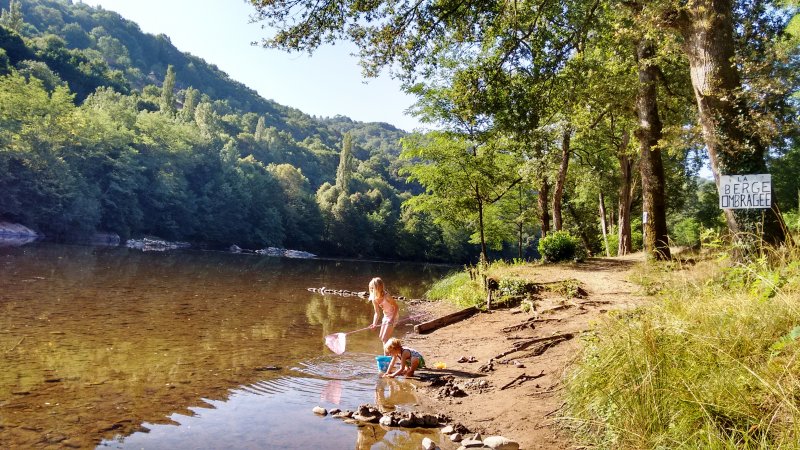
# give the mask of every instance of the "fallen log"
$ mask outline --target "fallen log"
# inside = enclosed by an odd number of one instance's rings
[[[414,331],[421,334],[427,333],[470,317],[479,311],[478,307],[473,306],[430,321],[418,324],[414,326]]]

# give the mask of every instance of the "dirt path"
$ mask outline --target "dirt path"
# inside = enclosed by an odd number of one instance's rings
[[[575,358],[581,345],[580,333],[590,329],[592,323],[612,309],[630,308],[643,302],[644,298],[637,294],[637,286],[627,281],[632,268],[641,261],[641,254],[625,258],[596,258],[575,264],[515,268],[516,275],[537,283],[549,283],[576,279],[586,294],[581,298],[568,299],[562,294],[544,291],[536,295],[535,312],[523,312],[518,308],[496,310],[480,314],[424,335],[412,335],[407,338],[409,344],[423,353],[429,366],[444,361],[446,369],[420,373],[421,409],[448,414],[455,421],[484,436],[500,434],[519,442],[522,449],[564,449],[572,447],[569,437],[562,432],[556,419],[560,416],[563,403],[563,377],[566,369]],[[454,309],[437,304],[423,304],[415,306],[435,317]],[[451,384],[466,392],[466,396],[453,396],[454,388],[441,385],[449,376],[453,377]],[[457,362],[462,356],[475,358],[476,362]],[[439,385],[431,381],[440,378]]]

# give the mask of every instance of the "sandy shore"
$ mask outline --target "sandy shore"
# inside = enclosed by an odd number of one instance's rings
[[[418,383],[421,410],[449,415],[453,420],[484,436],[501,435],[519,442],[522,449],[566,449],[574,445],[564,427],[566,420],[563,416],[563,380],[581,347],[581,335],[610,310],[634,307],[645,300],[637,294],[637,286],[627,281],[630,271],[641,260],[635,256],[622,259],[597,258],[574,264],[535,266],[519,269],[517,276],[548,287],[569,279],[583,291],[571,296],[544,288],[534,296],[535,311],[523,312],[520,307],[501,308],[477,315],[426,334],[410,334],[406,339],[408,345],[422,352],[430,368],[436,363],[445,363],[446,369],[422,371]],[[451,304],[421,302],[410,307],[433,318],[458,310]],[[467,394],[462,397],[453,386]]]

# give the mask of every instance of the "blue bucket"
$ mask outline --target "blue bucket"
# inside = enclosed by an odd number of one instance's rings
[[[390,361],[391,361],[391,357],[389,356],[381,355],[375,357],[379,371],[384,372],[386,372],[387,369]]]

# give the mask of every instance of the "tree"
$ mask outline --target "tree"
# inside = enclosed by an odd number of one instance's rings
[[[340,193],[349,195],[351,191],[351,183],[355,162],[353,154],[353,136],[349,133],[345,133],[343,137],[342,148],[340,155],[339,164],[336,174],[336,187]]]
[[[286,235],[285,244],[291,248],[295,248],[307,250],[316,250],[322,237],[322,217],[313,195],[308,179],[303,175],[301,170],[288,164],[279,165],[269,165],[267,168],[282,188],[282,199],[280,203],[283,225]]]
[[[0,15],[0,24],[18,33],[22,33],[22,28],[24,24],[24,20],[19,0],[11,0],[9,4],[9,10],[3,9]]]
[[[571,153],[570,145],[572,129],[571,125],[566,125],[562,133],[561,159],[553,195],[553,223],[555,231],[560,231],[563,225],[562,212],[561,206],[563,202],[564,190]]]
[[[410,199],[406,203],[410,208],[431,214],[435,221],[459,225],[469,224],[478,233],[482,260],[487,260],[487,240],[485,234],[486,208],[500,200],[521,181],[516,169],[519,161],[511,154],[504,152],[499,142],[478,143],[464,136],[445,132],[431,132],[427,136],[413,135],[405,139],[401,158],[413,162],[402,171],[409,175],[409,179],[418,182],[425,188],[426,192]]]
[[[175,71],[172,65],[169,65],[162,85],[160,100],[160,110],[164,113],[173,116],[175,113],[175,92],[174,92],[176,80]]]
[[[763,136],[756,131],[745,95],[746,89],[743,85],[739,69],[736,64],[736,13],[734,0],[691,0],[683,7],[664,6],[660,3],[655,6],[663,9],[654,11],[658,17],[668,18],[660,25],[676,30],[683,39],[683,48],[689,62],[692,84],[694,88],[700,123],[715,179],[719,185],[719,175],[767,173],[766,161],[767,151]],[[785,240],[784,226],[773,196],[773,205],[769,213],[762,216],[761,210],[747,209],[726,209],[725,214],[729,231],[744,240],[744,234],[761,237],[768,242],[779,244]],[[754,8],[751,12],[756,16],[771,13],[768,8],[760,10]]]
[[[74,104],[74,97],[65,86],[57,86],[52,93],[46,91],[41,81],[33,77],[29,80],[16,74],[0,77],[0,189],[3,193],[0,199],[0,216],[17,221],[54,237],[63,237],[71,231],[91,230],[99,219],[99,209],[97,203],[97,193],[74,167],[83,150],[80,144],[82,122]]]
[[[655,44],[645,37],[637,43],[636,52],[638,65],[639,87],[636,104],[636,108],[639,125],[636,135],[640,143],[640,169],[642,181],[643,209],[646,214],[645,227],[645,249],[656,259],[665,260],[670,258],[670,253],[666,223],[666,212],[664,194],[664,171],[659,142],[662,136],[662,123],[658,111],[657,80],[660,68],[652,61],[655,55]]]
[[[193,121],[195,117],[195,113],[199,102],[200,92],[192,87],[188,87],[184,92],[184,96],[183,105],[179,115],[183,121],[188,122]]]

